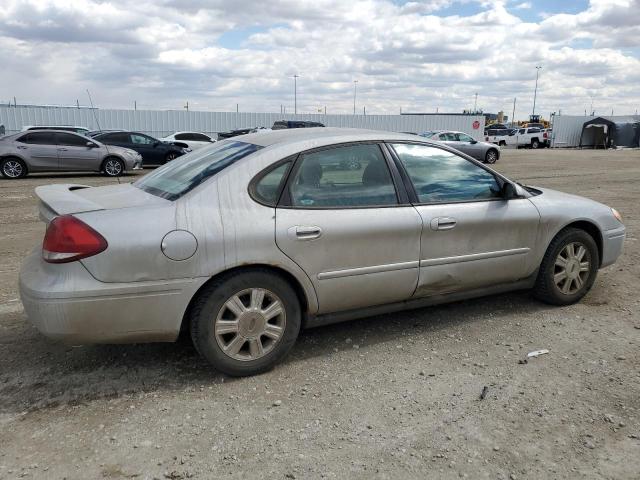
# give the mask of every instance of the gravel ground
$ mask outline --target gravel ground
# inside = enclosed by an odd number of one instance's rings
[[[18,181],[0,180],[0,478],[88,479],[93,478],[237,478],[304,479],[327,478],[640,478],[640,302],[638,282],[640,275],[640,151],[505,151],[496,168],[519,181],[585,195],[620,209],[629,231],[624,254],[617,264],[601,271],[593,290],[577,305],[558,309],[538,303],[525,292],[370,318],[304,332],[288,358],[272,372],[252,378],[233,379],[222,376],[200,359],[188,341],[171,344],[71,347],[48,341],[26,322],[16,287],[20,259],[43,239],[43,224],[37,220],[33,190],[38,184],[75,182],[99,186],[112,181],[98,176],[45,175]],[[546,348],[550,353],[521,364],[528,351]]]

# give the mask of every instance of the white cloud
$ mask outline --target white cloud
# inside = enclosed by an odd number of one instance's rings
[[[478,105],[489,111],[504,110],[510,114],[514,96],[518,98],[517,111],[523,119],[531,108],[536,65],[542,65],[537,103],[541,111],[582,112],[593,96],[617,112],[632,113],[640,102],[639,77],[640,0],[593,1],[587,9],[576,14],[550,14],[536,23],[520,19],[506,1],[436,0],[398,4],[385,0],[244,1],[216,0],[165,0],[159,4],[144,0],[132,4],[125,0],[23,1],[0,0],[0,93],[23,102],[74,103],[89,88],[100,107],[130,107],[136,99],[140,108],[181,108],[185,101],[202,109],[234,110],[237,102],[244,111],[279,111],[281,103],[293,107],[293,74],[298,73],[298,110],[310,112],[326,105],[329,112],[346,114],[352,110],[353,79],[358,79],[358,103],[372,113],[396,113],[400,111],[460,111],[473,105],[474,92],[479,92]]]
[[[532,8],[532,4],[529,2],[523,2],[513,7],[516,9],[530,9]]]

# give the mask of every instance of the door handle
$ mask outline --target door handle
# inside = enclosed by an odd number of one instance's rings
[[[448,230],[452,229],[456,226],[457,222],[454,218],[448,217],[438,217],[431,220],[430,224],[431,230]]]
[[[322,234],[322,229],[317,226],[295,226],[295,235],[298,240],[311,240],[319,238]]]

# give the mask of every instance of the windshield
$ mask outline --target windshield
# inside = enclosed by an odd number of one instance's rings
[[[174,160],[161,167],[137,181],[133,185],[151,194],[170,200],[175,200],[230,165],[264,147],[253,144],[230,140],[216,143]]]

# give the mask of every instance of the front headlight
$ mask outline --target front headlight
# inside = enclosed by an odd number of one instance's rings
[[[612,213],[615,218],[621,223],[623,223],[622,215],[614,208],[611,208]]]

